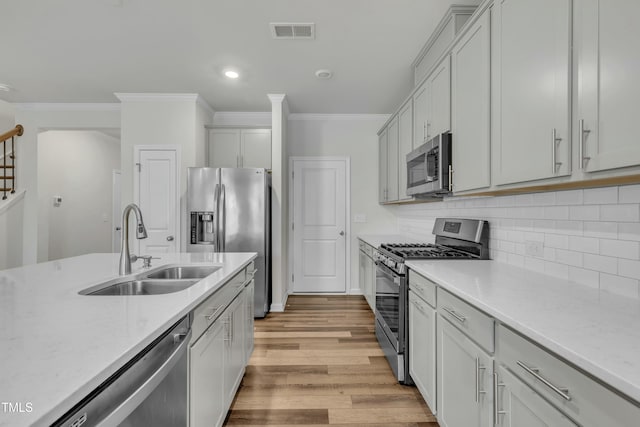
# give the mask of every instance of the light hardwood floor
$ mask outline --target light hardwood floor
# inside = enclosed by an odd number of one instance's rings
[[[255,349],[244,378],[224,425],[265,426],[323,426],[438,427],[437,422],[415,387],[402,386],[398,384],[376,340],[374,332],[374,318],[363,296],[290,296],[285,313],[271,313],[265,320],[255,320]]]

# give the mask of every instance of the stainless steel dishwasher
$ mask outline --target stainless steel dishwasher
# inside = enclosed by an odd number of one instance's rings
[[[131,427],[135,426],[174,427],[188,425],[188,377],[187,354],[188,343],[191,335],[190,320],[188,316],[177,323],[136,356],[122,368],[108,379],[56,422],[52,426],[75,427],[99,426],[103,427],[118,426]]]

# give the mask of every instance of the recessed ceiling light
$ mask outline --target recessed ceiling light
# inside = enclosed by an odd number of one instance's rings
[[[8,92],[14,89],[9,85],[0,83],[0,91],[4,91]]]
[[[330,79],[332,76],[332,71],[327,69],[320,69],[315,72],[316,77],[320,79]]]
[[[239,73],[235,71],[231,70],[227,70],[229,71],[225,71],[225,73],[224,73],[226,77],[232,79],[236,79],[239,77]]]

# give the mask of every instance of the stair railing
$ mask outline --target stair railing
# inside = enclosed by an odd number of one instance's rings
[[[15,162],[16,158],[15,151],[15,136],[23,136],[24,129],[22,125],[18,124],[15,128],[1,135],[0,136],[0,144],[2,144],[3,155],[2,162],[0,165],[0,172],[1,170],[0,180],[2,183],[0,190],[3,193],[2,200],[7,200],[7,193],[15,194],[16,174],[16,167]],[[11,143],[11,151],[7,156],[7,145],[10,139]],[[10,164],[8,164],[8,159],[10,160]]]

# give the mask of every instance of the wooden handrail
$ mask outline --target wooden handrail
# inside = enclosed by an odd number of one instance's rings
[[[24,131],[24,129],[22,125],[19,124],[15,126],[15,128],[1,135],[0,136],[0,142],[3,142],[15,136],[22,136]]]

